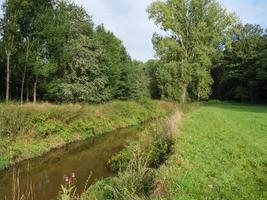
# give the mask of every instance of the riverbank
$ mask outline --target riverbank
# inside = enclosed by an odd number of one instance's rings
[[[111,158],[109,162],[110,169],[117,173],[118,175],[114,177],[110,177],[99,181],[94,185],[93,185],[78,199],[100,199],[111,200],[118,199],[122,200],[127,199],[141,199],[149,196],[154,191],[156,179],[156,171],[164,162],[168,160],[172,152],[173,136],[178,130],[178,125],[182,118],[182,111],[176,106],[173,111],[172,115],[167,116],[163,118],[152,121],[144,130],[140,135],[138,140],[131,143],[122,151]],[[66,195],[72,199],[78,198],[75,193],[70,193]],[[69,191],[69,188],[65,188]],[[64,199],[63,197],[58,199]]]
[[[158,118],[166,115],[172,111],[172,104],[165,102],[154,101],[147,100],[137,102],[133,101],[115,101],[102,105],[73,104],[63,105],[41,104],[34,105],[28,104],[22,106],[14,104],[6,105],[0,103],[0,170],[23,160],[40,156],[54,149],[60,148],[70,143],[90,138],[99,136],[105,133],[113,131],[117,129],[138,125],[145,121]]]
[[[154,122],[142,135],[140,141],[132,144],[119,154],[111,159],[111,166],[119,171],[118,175],[98,182],[89,188],[80,199],[96,199],[100,200],[105,199],[113,200],[136,199],[149,199],[153,200],[162,199],[175,199],[179,200],[196,199],[257,199],[261,200],[266,199],[267,195],[265,190],[267,181],[266,176],[266,159],[267,154],[266,150],[267,136],[267,106],[248,105],[235,103],[211,102],[200,105],[195,104],[191,106],[186,106],[184,115],[182,121],[179,125],[179,130],[172,129],[172,146],[170,154],[166,154],[166,131],[169,132],[165,123]],[[177,127],[180,117],[173,120],[177,122],[170,127]],[[163,157],[165,162],[157,162]]]

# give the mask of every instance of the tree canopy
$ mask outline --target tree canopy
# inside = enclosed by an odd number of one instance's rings
[[[9,101],[9,93],[12,99],[16,100],[20,99],[21,103],[31,100],[35,102],[39,99],[60,102],[83,102],[99,103],[115,99],[119,99],[138,98],[142,95],[143,85],[137,73],[143,73],[139,68],[139,64],[132,61],[121,41],[111,32],[106,30],[103,25],[95,26],[91,18],[83,8],[69,1],[37,0],[9,0],[4,3],[3,10],[4,16],[1,20],[2,29],[0,42],[2,55],[0,72],[2,80],[7,79],[6,83],[1,81],[0,89],[0,95],[8,95],[5,101]]]
[[[2,8],[4,14],[0,20],[0,97],[8,102],[12,100],[22,103],[31,101],[72,102],[78,102],[101,103],[115,99],[135,99],[151,97],[158,99],[169,99],[183,103],[188,101],[205,100],[212,98],[225,100],[252,101],[267,102],[267,39],[266,32],[258,25],[242,24],[236,15],[228,12],[217,0],[178,0],[154,1],[147,9],[149,18],[165,32],[161,35],[154,33],[152,41],[156,54],[155,59],[144,62],[132,60],[121,40],[117,37],[103,25],[95,25],[91,17],[85,9],[67,0],[6,0]]]
[[[184,103],[187,98],[198,99],[207,99],[212,91],[210,87],[213,82],[210,73],[213,59],[218,53],[220,43],[227,42],[227,34],[235,22],[235,16],[229,13],[215,0],[169,0],[165,1],[157,1],[151,4],[147,11],[149,14],[150,19],[154,20],[159,27],[167,33],[163,36],[154,33],[153,41],[154,47],[161,63],[159,70],[159,83],[162,94],[162,96],[176,100]]]

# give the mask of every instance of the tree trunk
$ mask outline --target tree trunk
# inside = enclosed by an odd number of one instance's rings
[[[24,88],[26,73],[26,65],[25,65],[22,77],[21,88],[21,96],[20,100],[21,106],[23,104],[23,100],[25,99],[23,99],[24,93]]]
[[[181,103],[184,104],[186,103],[186,97],[188,84],[184,84],[184,85],[182,89]]]
[[[26,85],[26,102],[28,103],[30,101],[30,97],[29,84],[28,77],[27,79],[26,82],[27,80]]]
[[[29,102],[30,101],[29,96],[30,96],[29,87],[29,83],[28,72],[26,72],[26,102]]]
[[[26,64],[25,64],[22,78],[21,93],[21,104],[23,104],[24,87],[25,83],[25,78],[27,82],[26,83],[26,102],[29,102],[29,94],[28,81],[28,77],[27,66],[26,66],[28,63],[28,57],[30,46],[30,40],[28,36],[26,39]]]
[[[6,67],[6,103],[10,102],[9,101],[9,97],[10,83],[10,58],[11,54],[10,51],[6,51],[7,60]]]
[[[201,92],[200,89],[201,91],[200,87],[200,83],[198,83],[197,92],[197,100],[199,103],[201,96]]]
[[[37,88],[38,76],[37,74],[34,82],[33,95],[33,103],[35,104],[37,100]]]
[[[29,88],[27,84],[26,91],[26,102],[29,102],[30,101],[29,96]]]

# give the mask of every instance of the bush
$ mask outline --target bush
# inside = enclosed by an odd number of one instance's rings
[[[138,197],[148,197],[154,189],[154,182],[155,174],[153,170],[147,166],[147,156],[142,153],[137,145],[136,148],[132,148],[130,152],[133,156],[126,168],[125,171],[119,173],[117,177],[105,179],[98,182],[90,188],[87,193],[88,199],[97,199],[114,200],[137,199],[141,199]]]
[[[112,190],[113,185],[115,184],[114,179],[113,177],[109,177],[99,181],[90,187],[86,194],[83,196],[87,196],[87,198],[85,199],[92,200],[90,199],[109,200],[114,200],[115,198],[114,194]]]
[[[53,120],[49,120],[47,121],[42,123],[38,123],[37,128],[37,135],[42,137],[45,138],[49,136],[54,134],[58,134],[62,136],[66,135],[67,132],[68,134],[68,130],[62,122]]]
[[[115,155],[110,159],[108,164],[109,164],[110,169],[114,172],[125,171],[131,159],[131,155],[129,151],[129,149],[125,149],[121,151]]]
[[[0,170],[2,170],[7,166],[8,160],[7,158],[2,155],[0,155]]]
[[[87,123],[86,122],[85,120],[79,120],[75,121],[75,122],[71,124],[71,129],[75,132],[79,133],[83,136],[85,137],[89,137],[94,135],[94,128]]]
[[[163,161],[167,159],[168,154],[170,150],[171,143],[171,138],[167,137],[167,136],[164,131],[165,131],[164,128],[163,123],[161,120],[157,120],[156,122],[152,124],[143,131],[138,141],[131,144],[128,147],[112,157],[109,162],[110,169],[114,172],[123,171],[127,168],[129,161],[134,157],[131,153],[133,148],[140,148],[143,154],[148,156],[147,157],[147,163],[149,167],[157,168]]]
[[[111,170],[115,172],[119,172],[118,176],[113,178],[107,183],[101,181],[96,187],[92,186],[93,190],[89,189],[88,193],[91,194],[92,190],[95,195],[94,197],[89,195],[90,199],[107,199],[114,200],[137,199],[147,199],[155,189],[155,172],[153,168],[158,167],[168,156],[172,142],[172,138],[166,133],[167,120],[157,120],[151,124],[142,132],[138,141],[131,143],[128,147],[112,157],[109,163]],[[99,187],[106,188],[102,191]]]

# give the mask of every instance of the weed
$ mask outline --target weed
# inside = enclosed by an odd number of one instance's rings
[[[57,148],[69,143],[102,135],[120,128],[124,128],[130,126],[137,125],[149,119],[157,118],[168,114],[160,105],[158,101],[147,100],[144,104],[133,101],[116,101],[101,105],[81,105],[77,104],[55,105],[46,103],[42,104],[27,104],[23,105],[11,104],[0,104],[0,141],[2,141],[0,147],[0,155],[5,155],[0,158],[0,166],[4,166],[26,159],[32,158],[40,155],[52,149]]]

